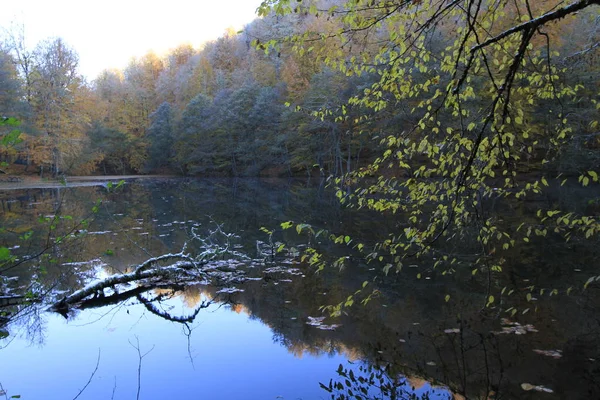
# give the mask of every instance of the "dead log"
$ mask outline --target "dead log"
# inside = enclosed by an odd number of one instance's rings
[[[92,282],[80,289],[65,297],[51,306],[50,309],[65,315],[68,310],[88,297],[103,293],[104,289],[111,288],[117,285],[127,284],[149,279],[169,280],[176,283],[179,279],[203,278],[206,276],[203,270],[196,268],[198,264],[192,261],[183,260],[185,261],[178,261],[168,266],[160,266],[149,269],[142,269],[141,266],[147,267],[150,263],[146,262],[139,267],[134,272],[123,274],[116,274],[103,279],[97,280]]]

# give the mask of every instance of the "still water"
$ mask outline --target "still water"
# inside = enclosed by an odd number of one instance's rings
[[[578,289],[597,268],[598,246],[584,242],[567,245],[540,241],[502,256],[508,258],[506,274],[492,278],[494,288],[510,287],[517,291],[532,284],[562,290],[574,285],[570,295],[537,296],[529,301],[520,296],[502,299],[504,309],[514,305],[521,311],[515,316],[504,313],[500,307],[484,308],[488,281],[471,276],[471,270],[443,276],[425,265],[412,265],[399,273],[383,276],[380,265],[363,262],[345,246],[332,244],[324,238],[310,244],[332,259],[349,254],[344,270],[329,268],[317,274],[290,252],[272,259],[264,252],[271,242],[302,250],[309,239],[278,227],[284,221],[304,222],[335,233],[347,233],[368,245],[382,238],[398,225],[394,219],[341,208],[332,194],[322,186],[300,182],[245,180],[134,180],[110,193],[105,186],[17,190],[2,192],[2,244],[22,258],[47,246],[46,256],[8,270],[1,295],[26,289],[44,296],[45,302],[28,307],[6,308],[10,312],[0,344],[0,383],[7,396],[20,395],[24,399],[160,399],[183,398],[213,399],[460,398],[457,391],[471,398],[600,398],[600,320],[598,288]],[[234,286],[196,284],[151,288],[153,303],[164,315],[153,312],[136,295],[108,303],[102,299],[70,314],[68,318],[46,310],[51,302],[97,278],[120,272],[153,256],[180,251],[193,232],[204,237],[217,228],[231,235],[231,244],[251,278]],[[322,305],[337,304],[361,286],[368,279],[378,294],[366,305],[357,304],[335,319],[320,310]],[[508,223],[528,217],[530,204],[503,214]],[[543,200],[550,202],[571,202],[578,195],[566,191]],[[175,319],[188,317],[210,299],[214,301],[184,323]],[[61,235],[77,238],[48,246]],[[18,239],[28,232],[33,232],[28,240]],[[259,228],[274,230],[271,237]],[[465,259],[470,244],[465,243]],[[50,225],[57,225],[49,235]]]

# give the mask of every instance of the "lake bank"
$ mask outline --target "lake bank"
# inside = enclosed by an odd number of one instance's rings
[[[145,179],[173,179],[179,177],[172,175],[114,175],[110,176],[69,176],[62,179],[55,179],[51,180],[30,176],[10,176],[8,181],[0,181],[0,191],[7,190],[30,189],[47,189],[67,187],[103,186],[110,182],[118,182],[122,180],[127,181]]]

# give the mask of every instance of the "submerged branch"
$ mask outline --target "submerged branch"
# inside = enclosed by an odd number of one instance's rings
[[[113,288],[117,285],[123,284],[127,284],[147,279],[155,278],[171,280],[177,282],[178,278],[206,278],[205,271],[196,268],[197,263],[190,261],[178,261],[168,266],[158,267],[151,269],[142,270],[138,268],[133,273],[119,274],[113,275],[104,279],[94,281],[69,295],[52,305],[51,309],[64,315],[68,312],[69,308],[89,297],[95,295],[100,297],[104,297],[104,289]],[[143,265],[149,265],[145,262]]]
[[[144,305],[147,310],[151,313],[156,315],[159,317],[172,322],[180,323],[184,324],[193,322],[201,310],[209,307],[212,303],[212,301],[202,301],[196,308],[193,313],[187,316],[174,316],[166,312],[161,310],[152,303],[153,300],[149,300],[145,298],[140,294],[136,296],[139,302]]]

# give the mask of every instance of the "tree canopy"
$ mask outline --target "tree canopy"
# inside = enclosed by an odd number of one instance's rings
[[[582,80],[584,70],[597,75],[597,68],[592,67],[598,45],[597,20],[599,0],[531,2],[527,0],[506,1],[476,0],[454,1],[384,1],[366,0],[301,2],[266,0],[258,11],[265,19],[272,15],[291,16],[312,21],[303,32],[253,42],[266,53],[290,51],[301,57],[309,57],[348,77],[375,76],[374,82],[339,105],[322,107],[311,113],[321,120],[350,124],[382,145],[373,161],[336,179],[338,197],[347,206],[371,209],[381,213],[404,213],[407,222],[385,240],[369,249],[369,257],[387,263],[384,270],[400,269],[406,261],[421,257],[434,258],[434,266],[453,273],[459,261],[455,253],[466,233],[475,230],[480,247],[477,258],[470,264],[474,275],[480,270],[502,271],[503,258],[489,256],[515,246],[516,241],[529,241],[532,236],[560,235],[568,241],[574,237],[597,238],[600,228],[598,217],[585,212],[577,213],[554,204],[538,211],[538,222],[517,227],[506,226],[488,211],[490,200],[518,201],[540,195],[547,186],[566,185],[571,176],[583,186],[598,183],[598,163],[579,163],[574,171],[564,171],[559,164],[566,161],[573,146],[586,140],[587,146],[598,146],[598,80]],[[337,241],[350,243],[351,238],[332,236]],[[313,254],[312,261],[323,266],[321,259]],[[352,244],[362,251],[363,243]],[[382,119],[395,122],[381,125]],[[299,224],[300,230],[312,228]]]

